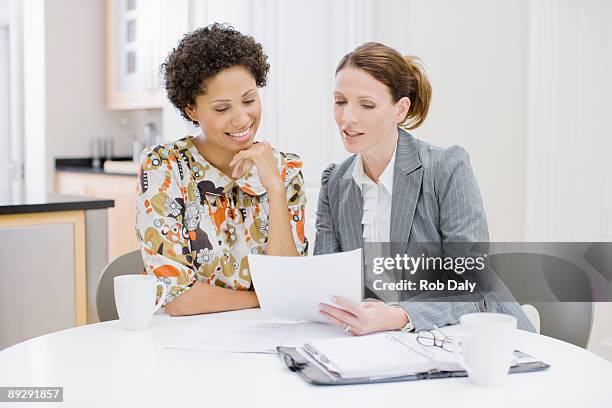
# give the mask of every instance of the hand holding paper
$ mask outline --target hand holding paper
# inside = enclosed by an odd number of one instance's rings
[[[332,300],[334,304],[320,304],[320,310],[323,316],[331,323],[341,328],[354,335],[363,335],[376,332],[392,330],[403,328],[408,322],[408,317],[406,312],[402,308],[392,307],[381,301],[377,301],[358,303],[351,302],[341,297],[334,297]]]
[[[355,303],[361,303],[362,275],[362,267],[361,248],[354,251],[309,257],[287,257],[256,255],[249,255],[249,263],[250,271],[262,311],[269,315],[294,319],[329,323],[319,312],[319,303],[331,303],[331,297],[337,295]]]

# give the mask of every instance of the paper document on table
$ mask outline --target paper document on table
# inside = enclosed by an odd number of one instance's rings
[[[362,276],[362,263],[361,248],[353,251],[324,255],[305,257],[291,257],[256,255],[248,255],[249,269],[261,308],[264,314],[280,317],[318,322],[328,322],[318,312],[318,303],[331,303],[332,295],[338,295],[356,303],[361,302]]]
[[[317,339],[349,336],[339,327],[309,322],[297,322],[286,320],[245,320],[203,319],[178,336],[174,341],[164,347],[168,349],[174,349],[255,353],[276,353],[276,346],[285,346],[300,347],[309,339]]]
[[[308,341],[319,339],[339,338],[348,337],[352,337],[341,328],[333,325],[313,322],[299,322],[294,324],[291,332],[279,346],[290,347],[301,347]]]
[[[204,319],[180,335],[170,344],[165,348],[174,349],[182,349],[212,351],[275,353],[277,346],[282,344],[285,339],[290,335],[294,324],[290,322],[258,321],[245,320]]]

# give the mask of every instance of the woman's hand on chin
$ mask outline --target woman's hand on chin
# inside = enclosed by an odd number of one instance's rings
[[[236,154],[229,164],[233,168],[232,177],[239,178],[243,176],[255,165],[257,169],[259,177],[264,187],[267,191],[276,190],[282,190],[283,185],[278,168],[278,163],[271,146],[269,142],[264,141],[262,142],[254,143],[251,147]]]
[[[342,328],[351,334],[356,335],[363,335],[376,332],[400,329],[408,323],[408,318],[407,314],[403,309],[390,306],[383,302],[362,302],[358,304],[338,296],[332,298],[333,302],[339,307],[323,303],[319,304],[319,311],[329,322]]]

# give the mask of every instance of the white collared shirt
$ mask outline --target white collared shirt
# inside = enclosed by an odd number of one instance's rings
[[[397,145],[396,146],[390,160],[380,177],[378,183],[371,180],[364,170],[362,156],[358,154],[356,160],[352,176],[361,191],[363,202],[363,215],[362,220],[364,241],[379,243],[391,241],[390,230],[392,200],[394,168]],[[414,325],[406,310],[406,316],[409,318],[407,324],[399,330],[409,332],[414,330]],[[392,306],[402,308],[398,303],[390,303]],[[366,279],[371,274],[366,274]]]
[[[395,161],[396,147],[391,157],[390,161],[381,175],[378,182],[371,180],[364,171],[362,155],[358,154],[356,160],[352,176],[361,191],[363,202],[363,215],[362,219],[363,231],[363,237],[365,242],[390,242],[390,229],[392,198],[394,165]]]

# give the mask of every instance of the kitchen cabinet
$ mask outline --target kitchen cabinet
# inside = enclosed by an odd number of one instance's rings
[[[106,0],[106,54],[107,76],[106,80],[107,94],[107,104],[109,109],[140,109],[161,108],[165,94],[161,86],[160,71],[160,66],[164,58],[161,48],[165,24],[164,11],[167,3],[163,0]]]
[[[136,209],[137,175],[110,175],[102,173],[95,173],[59,171],[56,174],[56,189],[59,193],[114,200],[115,206],[108,209],[108,258],[109,262],[121,255],[139,248],[139,243],[136,237],[135,229]]]
[[[0,198],[0,253],[0,288],[5,289],[0,301],[0,350],[25,340],[48,333],[98,321],[95,300],[96,287],[100,274],[107,262],[106,235],[107,208],[112,207],[113,201],[51,194],[25,193],[8,201]]]

